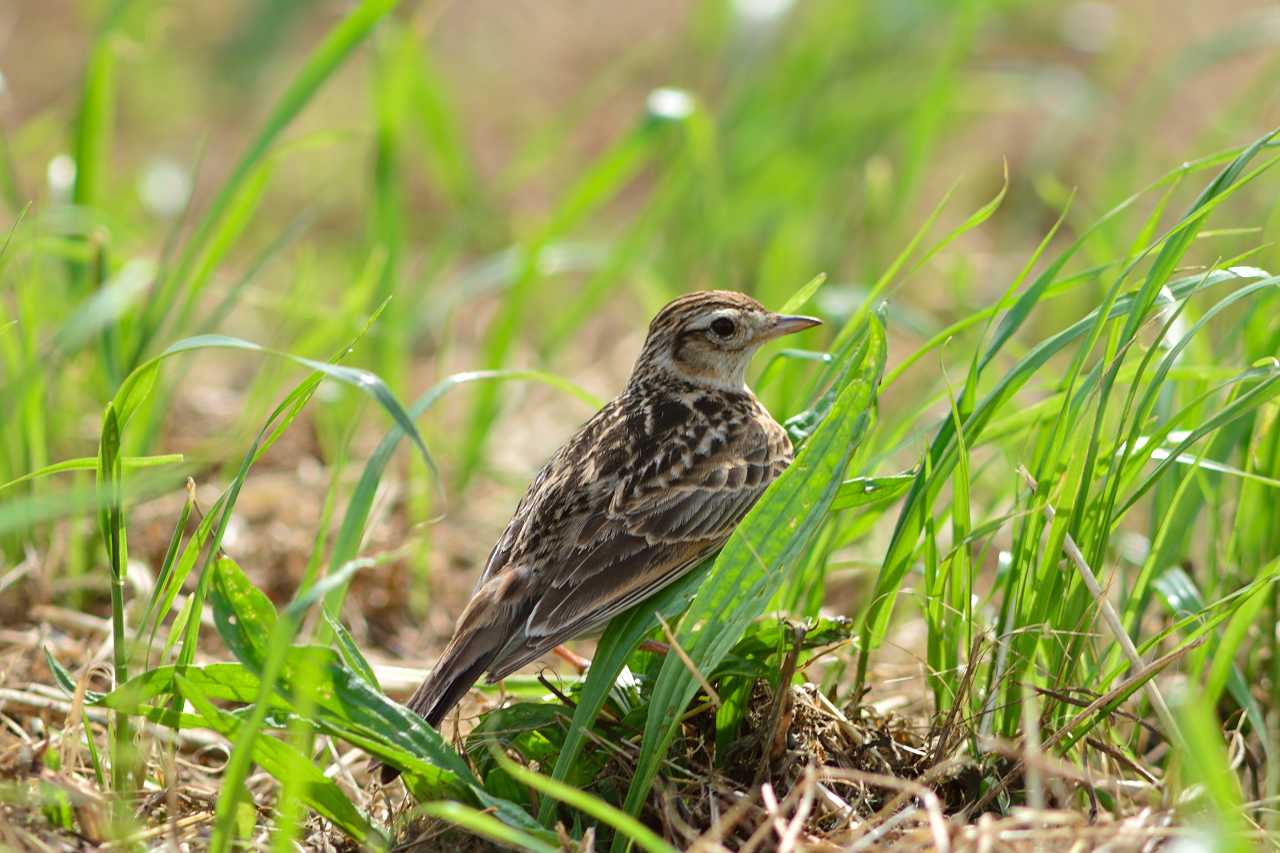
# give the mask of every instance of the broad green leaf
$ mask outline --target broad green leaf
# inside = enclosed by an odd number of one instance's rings
[[[220,636],[240,662],[256,670],[261,670],[267,656],[267,643],[276,624],[276,611],[268,598],[250,582],[238,565],[230,558],[224,555],[214,561],[212,583],[210,591],[215,624]]]
[[[366,816],[310,759],[283,741],[268,736],[253,739],[253,761],[277,779],[302,774],[302,798],[316,811],[361,844],[374,837],[385,843]],[[210,727],[234,742],[239,739],[244,722],[215,706],[209,697],[193,682],[179,674],[176,678],[177,687]]]
[[[850,375],[828,413],[802,447],[791,466],[776,479],[736,529],[704,579],[676,634],[676,640],[702,673],[711,673],[736,642],[748,624],[762,611],[784,580],[785,573],[801,556],[826,517],[854,453],[874,417],[875,393],[885,366],[885,331],[878,317],[871,316],[866,342],[847,367]],[[679,726],[680,717],[698,689],[698,682],[677,655],[666,656],[651,694],[641,751],[624,809],[631,814],[638,814]],[[615,851],[624,845],[615,840]]]
[[[239,663],[213,663],[201,667],[161,666],[148,670],[106,694],[96,694],[88,704],[133,711],[159,697],[167,697],[177,693],[176,679],[179,674],[198,687],[203,694],[220,701],[246,703],[253,702],[261,682],[255,673]]]
[[[832,504],[831,510],[857,509],[891,502],[904,494],[916,478],[916,474],[900,474],[877,477],[858,477],[844,481]]]

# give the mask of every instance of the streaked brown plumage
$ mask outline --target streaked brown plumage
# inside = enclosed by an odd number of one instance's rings
[[[571,437],[538,473],[490,555],[482,575],[436,667],[407,704],[435,727],[485,672],[495,682],[571,638],[603,626],[608,619],[666,586],[723,543],[768,484],[792,461],[789,437],[745,385],[745,370],[756,349],[767,340],[818,324],[818,319],[771,314],[752,298],[728,290],[691,293],[670,303],[655,317],[626,388]],[[382,777],[388,782],[399,771],[386,767]]]

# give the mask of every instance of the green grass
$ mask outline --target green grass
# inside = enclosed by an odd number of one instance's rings
[[[494,104],[454,78],[429,10],[369,1],[281,43],[268,5],[246,12],[241,74],[272,64],[281,74],[236,95],[245,123],[215,133],[192,206],[176,221],[140,209],[131,185],[163,103],[213,107],[219,60],[132,38],[169,20],[153,4],[108,3],[85,47],[78,97],[0,138],[9,226],[0,253],[0,578],[5,618],[28,628],[25,604],[57,604],[110,618],[110,685],[89,691],[85,661],[48,656],[48,679],[96,715],[50,731],[43,763],[96,789],[110,810],[105,838],[128,839],[156,819],[139,806],[142,791],[172,784],[173,751],[154,732],[206,731],[227,743],[208,844],[222,851],[257,840],[281,851],[302,840],[312,812],[360,845],[383,847],[424,819],[522,850],[554,850],[592,835],[597,849],[677,850],[664,801],[698,815],[694,791],[715,772],[757,796],[771,770],[758,729],[783,718],[782,689],[814,682],[850,726],[877,725],[872,702],[906,697],[909,720],[934,726],[911,773],[947,798],[941,767],[963,760],[977,780],[965,802],[946,801],[956,823],[1035,801],[1122,817],[1154,804],[1238,850],[1280,831],[1267,804],[1280,792],[1276,747],[1280,452],[1279,138],[1260,120],[1280,69],[1235,67],[1252,42],[1230,27],[1170,56],[1125,113],[1116,106],[1126,69],[1089,64],[1088,95],[1027,149],[999,133],[1006,112],[1034,124],[1055,59],[1003,67],[1008,50],[1054,54],[1053,20],[1032,3],[813,3],[753,24],[724,3],[702,3],[656,59],[637,46],[549,112]],[[359,584],[403,564],[413,593],[398,605],[393,648],[449,598],[449,560],[479,562],[486,546],[470,534],[505,513],[540,460],[508,461],[544,412],[564,432],[617,388],[647,316],[671,296],[701,286],[749,290],[771,306],[823,315],[826,327],[757,358],[754,387],[796,441],[798,457],[707,565],[608,626],[586,676],[561,683],[571,709],[525,678],[460,741],[451,743],[382,693]],[[265,592],[270,568],[228,543],[244,493],[276,459],[295,467],[301,454],[321,462],[325,496],[303,569],[275,604]],[[417,807],[397,820],[333,758],[338,743],[396,765]],[[90,833],[54,776],[0,786],[4,808],[36,803],[45,833]],[[1166,130],[1179,93],[1214,70],[1232,75],[1231,90],[1172,143]],[[1037,753],[1059,764],[1150,783],[1140,796],[1046,780]],[[516,128],[495,167],[472,123],[481,107]],[[62,146],[78,165],[69,193],[33,190]],[[374,547],[390,487],[405,542]],[[160,540],[137,519],[164,499],[175,507]],[[777,793],[792,809],[817,783],[781,774]],[[912,635],[913,684],[883,683]],[[277,821],[248,807],[264,804],[254,768],[270,775]],[[228,401],[211,428],[190,407],[208,395]],[[645,652],[640,641],[668,637],[688,656]],[[656,68],[675,84],[645,99]],[[600,119],[617,101],[632,105],[624,119]],[[217,497],[198,502],[187,477]]]

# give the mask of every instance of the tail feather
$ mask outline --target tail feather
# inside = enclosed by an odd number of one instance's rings
[[[423,718],[435,729],[480,678],[502,648],[503,640],[499,632],[491,627],[467,634],[455,636],[432,671],[405,705]],[[381,781],[385,784],[394,780],[400,773],[399,769],[383,763],[380,772]]]
[[[420,685],[405,706],[422,716],[434,728],[438,728],[439,724],[451,709],[462,699],[473,684],[482,676],[493,654],[485,654],[470,665],[460,670],[453,668],[446,672],[440,672],[440,667]]]

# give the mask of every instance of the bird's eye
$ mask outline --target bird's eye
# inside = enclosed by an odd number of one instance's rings
[[[725,317],[721,317],[714,320],[710,325],[710,329],[718,336],[722,338],[726,338],[730,337],[734,334],[736,327],[733,321]]]

